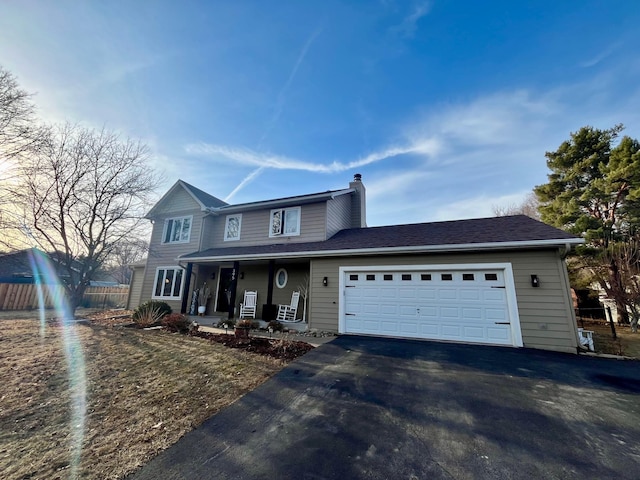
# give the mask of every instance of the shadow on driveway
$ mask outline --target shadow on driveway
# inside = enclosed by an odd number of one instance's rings
[[[349,336],[342,336],[302,357],[245,397],[205,422],[132,476],[134,480],[153,479],[460,479],[602,478],[637,479],[640,471],[640,454],[636,453],[640,437],[640,362],[608,360],[532,350]]]

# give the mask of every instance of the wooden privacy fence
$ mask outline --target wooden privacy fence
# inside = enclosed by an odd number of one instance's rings
[[[38,286],[33,284],[16,284],[0,283],[0,310],[32,310],[40,307]],[[127,299],[129,286],[115,286],[111,287],[88,287],[79,306],[93,308],[108,308],[125,306]],[[42,297],[45,308],[52,308],[60,303],[66,293],[63,285],[50,284],[41,286]]]

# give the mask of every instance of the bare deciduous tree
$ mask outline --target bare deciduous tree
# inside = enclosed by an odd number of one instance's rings
[[[521,204],[513,204],[505,206],[495,205],[492,206],[493,214],[498,217],[502,216],[519,215],[525,215],[537,220],[540,220],[540,214],[538,210],[539,203],[535,194],[531,191],[525,198]]]
[[[126,285],[130,283],[132,273],[129,265],[142,261],[148,253],[149,247],[148,241],[143,239],[130,237],[118,243],[112,250],[111,254],[108,259],[105,266],[104,271],[112,276],[118,283]]]
[[[156,188],[159,180],[146,163],[148,152],[146,146],[130,139],[122,140],[117,134],[104,130],[98,131],[67,125],[54,132],[46,146],[21,161],[19,169],[19,182],[11,191],[11,199],[20,209],[30,242],[47,252],[54,252],[69,278],[67,287],[71,308],[76,309],[91,279],[118,246],[132,237],[137,237],[134,232],[140,226],[145,209],[149,206],[149,196]]]
[[[9,250],[13,249],[16,238],[8,234],[6,227],[9,218],[15,215],[9,193],[9,186],[15,179],[15,161],[26,155],[38,150],[48,139],[49,129],[38,124],[34,114],[34,106],[30,99],[31,95],[20,88],[15,78],[11,73],[0,66],[0,226],[4,234],[0,236],[0,248]]]
[[[35,121],[33,104],[30,100],[30,94],[20,88],[14,76],[0,66],[0,166],[7,169],[6,162],[24,153],[28,153],[40,147],[46,139],[48,130]]]

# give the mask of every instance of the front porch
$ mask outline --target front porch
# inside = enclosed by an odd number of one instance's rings
[[[240,307],[246,291],[257,292],[255,320],[261,322],[261,326],[266,326],[270,320],[276,319],[279,305],[290,305],[294,291],[300,293],[299,303],[292,322],[280,322],[297,330],[301,328],[308,329],[308,314],[310,262],[297,260],[252,260],[250,261],[220,262],[212,261],[187,264],[182,307],[182,313],[190,315],[202,325],[202,319],[208,324],[216,324],[223,319],[239,319]],[[204,303],[205,309],[205,317],[196,316],[201,304],[195,291],[204,287],[210,290],[210,294]]]

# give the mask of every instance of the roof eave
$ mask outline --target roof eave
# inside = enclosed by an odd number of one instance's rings
[[[206,209],[208,213],[215,215],[240,212],[256,210],[260,209],[302,205],[332,199],[338,196],[348,194],[356,190],[351,188],[342,190],[318,193],[304,196],[270,200],[264,201],[210,208]]]
[[[286,258],[306,258],[313,257],[317,258],[349,255],[350,256],[363,256],[381,254],[404,254],[451,252],[505,250],[510,250],[532,248],[564,248],[569,249],[573,246],[585,243],[584,239],[575,238],[573,239],[561,239],[503,242],[480,243],[419,246],[387,247],[310,251],[250,254],[228,255],[197,257],[179,257],[175,260],[193,262],[244,260],[252,260]]]

